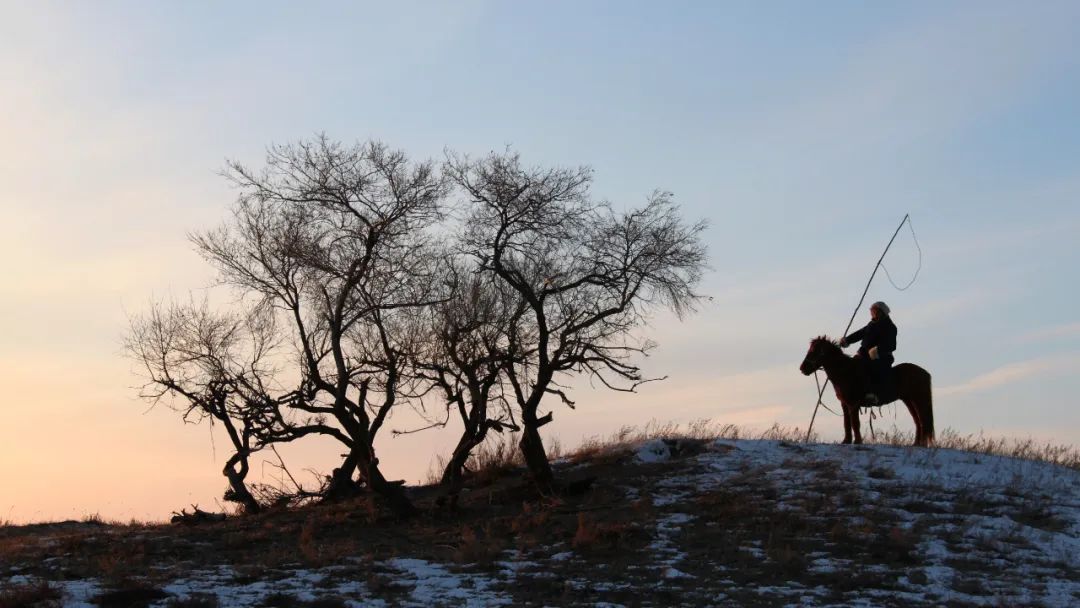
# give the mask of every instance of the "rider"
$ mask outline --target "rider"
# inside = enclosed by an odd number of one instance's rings
[[[889,316],[890,310],[886,303],[878,301],[870,306],[871,321],[864,327],[840,340],[840,347],[846,347],[853,343],[862,341],[856,356],[866,363],[870,373],[871,387],[881,387],[894,361],[893,352],[896,347],[897,328]],[[866,398],[868,405],[878,404],[878,397],[872,390],[867,392]]]

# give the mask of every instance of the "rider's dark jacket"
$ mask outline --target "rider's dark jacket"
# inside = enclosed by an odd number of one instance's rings
[[[876,320],[872,320],[864,327],[848,335],[845,339],[848,344],[862,341],[858,353],[861,357],[868,358],[868,350],[873,347],[878,347],[878,357],[881,362],[891,365],[893,361],[893,353],[896,348],[897,328],[889,316],[883,315]]]

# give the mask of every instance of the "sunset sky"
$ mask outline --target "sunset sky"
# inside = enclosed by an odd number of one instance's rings
[[[190,503],[217,510],[228,443],[206,425],[184,425],[176,412],[137,399],[138,378],[120,351],[127,318],[157,298],[203,292],[215,276],[192,250],[186,234],[223,222],[236,194],[219,175],[227,157],[259,167],[267,144],[293,141],[321,132],[345,142],[377,138],[420,158],[441,158],[445,148],[476,155],[511,144],[529,164],[590,165],[596,170],[594,194],[619,206],[640,205],[655,188],[671,190],[688,218],[707,218],[712,270],[701,289],[713,299],[683,323],[660,316],[648,332],[661,346],[643,365],[648,373],[670,377],[631,396],[581,388],[576,412],[558,406],[545,435],[567,447],[628,425],[709,418],[763,430],[774,423],[805,428],[814,409],[814,381],[797,372],[810,337],[841,334],[880,252],[905,213],[910,213],[923,258],[917,281],[901,293],[880,273],[866,301],[886,300],[899,327],[898,360],[922,364],[934,375],[937,428],[1080,445],[1080,2],[400,2],[394,3],[0,2],[0,260],[0,519],[19,522],[85,517],[160,519]],[[407,438],[383,437],[377,448],[389,477],[424,480],[437,450],[449,450],[457,429]],[[310,441],[285,452],[294,473],[334,467],[340,447]],[[920,257],[906,228],[884,262],[901,287],[911,279]],[[913,429],[906,412],[889,406],[877,427]],[[815,426],[828,441],[841,436],[841,420],[824,412]]]

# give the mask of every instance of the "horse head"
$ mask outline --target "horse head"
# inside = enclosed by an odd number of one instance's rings
[[[804,359],[799,368],[802,373],[807,376],[822,368],[827,355],[832,351],[839,350],[839,346],[834,342],[825,336],[820,336],[811,340],[808,351]]]

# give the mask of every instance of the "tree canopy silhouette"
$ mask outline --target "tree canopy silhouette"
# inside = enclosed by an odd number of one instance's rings
[[[334,473],[329,490],[331,496],[349,495],[362,482],[389,500],[396,510],[405,514],[413,509],[399,485],[384,479],[373,444],[388,415],[410,389],[402,384],[410,357],[421,337],[418,310],[431,304],[436,258],[431,252],[429,226],[440,218],[440,205],[448,190],[432,162],[411,163],[404,153],[374,142],[345,146],[321,136],[309,141],[271,148],[261,172],[230,162],[226,175],[240,191],[232,221],[217,230],[196,234],[192,239],[200,253],[219,270],[221,280],[288,323],[289,339],[296,349],[291,371],[282,374],[297,379],[288,409],[334,420],[341,432],[329,433],[347,446],[348,454]],[[294,436],[324,430],[322,425],[300,425],[290,429]]]
[[[524,166],[516,152],[493,153],[479,160],[451,155],[445,167],[450,178],[467,196],[468,212],[461,247],[485,270],[522,298],[529,317],[514,336],[514,350],[523,356],[510,358],[504,370],[520,412],[522,428],[520,447],[534,479],[545,485],[554,480],[538,429],[552,419],[538,414],[543,399],[551,393],[573,407],[559,380],[577,374],[588,374],[612,390],[631,391],[647,380],[633,359],[653,348],[653,343],[636,335],[654,308],[668,308],[681,316],[692,310],[702,297],[695,290],[706,267],[706,249],[700,238],[706,222],[685,223],[669,192],[654,192],[643,207],[620,213],[590,197],[592,173],[588,168],[533,168]]]
[[[590,196],[592,174],[589,168],[526,168],[514,152],[494,153],[476,160],[450,153],[441,166],[429,161],[417,162],[377,141],[348,146],[320,137],[270,148],[260,170],[230,161],[224,174],[238,192],[231,218],[220,227],[190,236],[198,252],[218,270],[219,282],[234,294],[237,305],[225,312],[213,312],[205,305],[154,305],[147,314],[134,317],[124,345],[148,376],[143,395],[153,401],[174,395],[186,417],[205,417],[224,425],[235,450],[224,471],[230,482],[229,497],[254,512],[260,507],[244,484],[250,455],[267,446],[316,434],[336,439],[347,451],[323,490],[325,498],[349,497],[366,485],[403,516],[415,511],[401,484],[384,478],[374,442],[394,409],[406,404],[420,411],[433,394],[461,419],[463,432],[447,462],[442,481],[457,490],[469,455],[495,432],[521,432],[520,449],[535,482],[549,487],[554,479],[538,429],[553,418],[540,407],[550,395],[573,407],[566,383],[575,376],[588,376],[616,391],[631,391],[647,380],[636,360],[655,346],[639,334],[655,310],[668,309],[682,317],[702,299],[695,290],[705,269],[704,222],[687,223],[668,192],[655,191],[641,207],[620,212]]]

